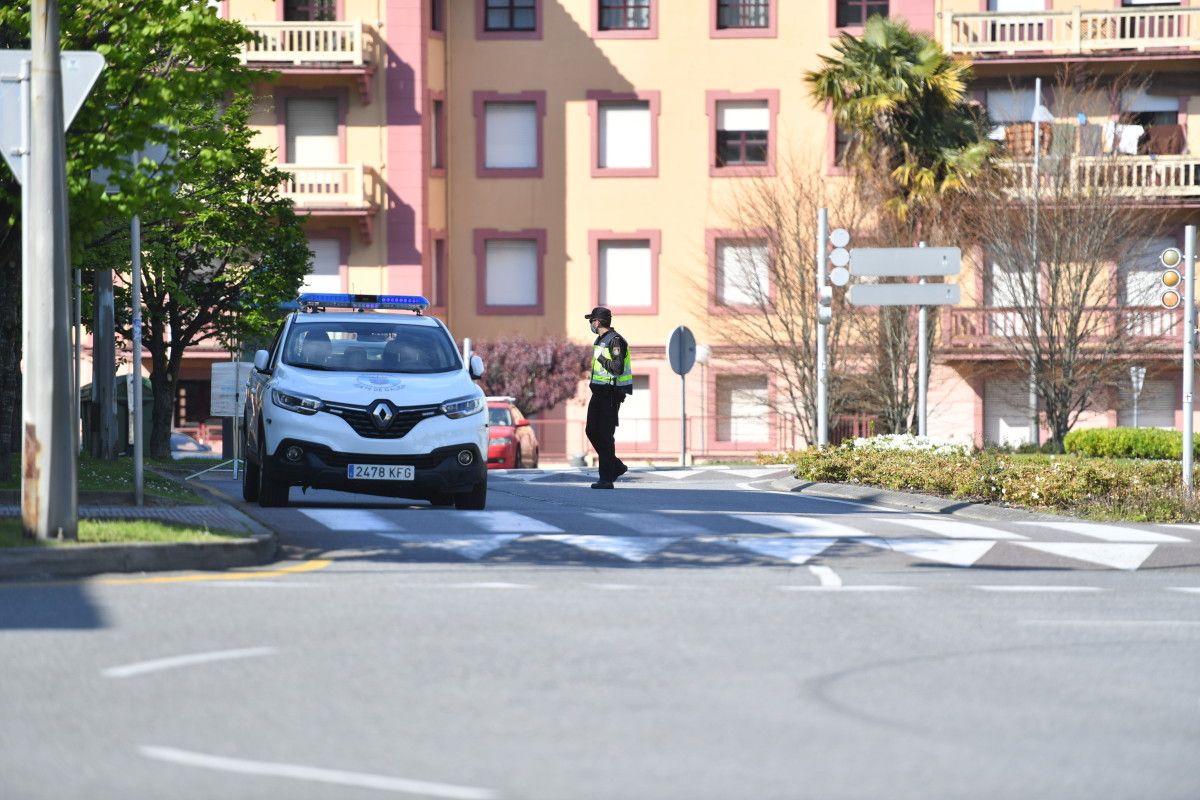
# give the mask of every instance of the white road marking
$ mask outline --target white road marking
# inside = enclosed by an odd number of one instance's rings
[[[709,531],[685,520],[673,518],[662,514],[646,513],[602,512],[586,512],[587,516],[609,525],[618,525],[642,533],[676,535],[692,535],[709,533]]]
[[[727,470],[729,474],[758,479],[762,478],[768,475],[786,471],[787,467],[769,467],[767,468],[732,469]]]
[[[561,542],[586,550],[614,555],[635,562],[640,562],[664,549],[678,540],[678,537],[656,537],[644,536],[630,537],[563,534],[541,534],[536,539]]]
[[[892,517],[883,521],[914,528],[930,533],[952,539],[1009,540],[1025,540],[1027,537],[978,524],[942,518]]]
[[[1104,627],[1117,626],[1160,626],[1175,627],[1200,625],[1200,621],[1192,620],[1020,620],[1018,624],[1025,625],[1070,626],[1100,626]]]
[[[881,540],[863,539],[862,543],[875,547],[901,552],[920,559],[936,561],[956,566],[967,567],[973,565],[995,545],[996,541],[987,541],[905,540],[887,539]]]
[[[806,538],[767,538],[721,539],[722,543],[733,545],[759,554],[778,559],[794,564],[801,565],[838,542],[836,538]]]
[[[486,589],[519,589],[532,588],[529,584],[502,582],[466,582],[460,583],[443,584],[446,588]]]
[[[495,800],[499,795],[488,789],[362,773],[271,762],[264,762],[196,753],[168,747],[142,745],[138,748],[143,757],[189,766],[248,775],[275,777],[438,798],[451,798],[455,800]]]
[[[980,585],[971,587],[982,591],[1004,593],[1069,593],[1100,592],[1105,590],[1099,587],[1068,585],[1002,585]]]
[[[277,651],[274,647],[257,647],[207,652],[145,661],[104,669],[100,674],[110,678],[125,678],[152,672],[220,661],[271,655]]]
[[[609,583],[600,583],[598,584],[587,584],[587,585],[598,589],[619,591],[626,590],[631,590],[639,588],[638,586],[629,584]]]
[[[822,518],[816,518],[792,514],[762,513],[753,514],[743,513],[729,515],[741,521],[782,531],[795,536],[808,536],[848,538],[860,538],[867,535],[854,528]]]
[[[197,582],[198,586],[214,588],[234,587],[257,588],[311,588],[323,585],[315,582],[290,581],[282,580],[223,580],[221,581],[207,581]]]
[[[892,585],[860,585],[824,586],[802,585],[800,586],[780,586],[779,589],[785,591],[810,592],[884,592],[917,591],[917,587]]]
[[[811,565],[808,570],[817,577],[821,587],[840,587],[843,585],[841,579],[833,569],[827,566],[821,565]]]
[[[454,552],[472,560],[478,560],[518,538],[520,534],[504,534],[447,536],[435,534],[404,534],[376,533],[375,535],[398,542]]]
[[[1151,544],[1116,544],[1016,542],[1015,545],[1075,560],[1085,561],[1121,570],[1136,570],[1153,552],[1156,546]]]
[[[550,524],[513,511],[470,511],[461,513],[462,519],[487,530],[499,533],[562,533],[562,529]]]
[[[706,470],[654,470],[649,473],[676,480],[680,480],[698,474]]]
[[[1200,594],[1200,587],[1169,587],[1168,590],[1173,591],[1185,593],[1195,593]]]
[[[385,531],[396,532],[403,531],[404,527],[374,512],[360,509],[322,508],[309,509],[301,508],[299,512],[331,530],[374,532]]]
[[[1169,543],[1188,543],[1187,539],[1151,531],[1106,524],[1083,522],[1022,522],[1023,525],[1049,528],[1110,542]]]

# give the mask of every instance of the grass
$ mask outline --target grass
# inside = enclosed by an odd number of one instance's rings
[[[9,547],[48,546],[53,547],[108,543],[122,544],[143,543],[174,543],[217,542],[233,538],[243,538],[249,534],[166,523],[149,520],[81,520],[79,524],[79,538],[77,542],[69,542],[54,540],[39,542],[23,537],[20,518],[0,518],[0,548]]]
[[[86,455],[80,456],[78,474],[78,487],[80,491],[133,492],[134,484],[134,465],[131,457],[122,457],[112,462],[95,459]],[[144,490],[147,497],[167,499],[176,504],[204,504],[206,501],[190,489],[153,473],[147,468],[159,466],[158,462],[147,459],[144,474]],[[10,481],[0,481],[0,490],[18,490],[20,486],[20,454],[13,457]]]

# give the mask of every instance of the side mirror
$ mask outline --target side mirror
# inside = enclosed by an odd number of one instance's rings
[[[255,370],[261,373],[267,373],[269,370],[270,355],[268,351],[264,350],[257,350],[255,354],[253,363]]]
[[[472,379],[479,379],[485,374],[485,367],[481,358],[477,355],[473,355],[470,360],[469,365],[469,373]]]
[[[516,427],[528,427],[532,423],[527,419],[522,419],[516,423]]]

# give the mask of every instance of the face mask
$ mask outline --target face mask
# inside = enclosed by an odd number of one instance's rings
[[[599,324],[597,320],[591,320],[589,323],[590,331],[594,334],[598,333]]]

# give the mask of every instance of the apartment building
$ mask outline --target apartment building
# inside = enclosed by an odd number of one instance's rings
[[[263,86],[254,125],[291,177],[285,188],[305,213],[315,265],[305,287],[325,291],[424,293],[457,334],[477,340],[559,334],[590,342],[582,315],[595,304],[609,305],[633,352],[636,390],[622,411],[621,452],[665,460],[679,451],[681,386],[663,358],[671,329],[687,324],[710,355],[686,380],[689,449],[712,459],[796,445],[795,423],[771,410],[778,378],[747,361],[727,322],[729,310],[747,302],[746,282],[765,281],[766,241],[733,231],[730,212],[737,189],[753,178],[773,175],[784,158],[804,159],[835,179],[836,133],[826,109],[813,105],[802,78],[841,31],[857,32],[871,13],[900,17],[977,63],[976,96],[997,114],[1023,115],[1032,79],[1071,59],[1154,74],[1149,89],[1116,111],[1159,125],[1171,111],[1183,134],[1181,154],[1128,156],[1138,177],[1129,188],[1136,213],[1168,215],[1175,230],[1194,218],[1200,187],[1191,154],[1200,146],[1200,128],[1190,117],[1200,40],[1200,8],[1139,3],[932,0],[224,0],[220,9],[261,36],[243,58],[281,75]],[[931,385],[931,432],[983,441],[1021,440],[1020,370],[1006,361],[989,319],[1005,301],[987,267],[962,276],[980,286],[946,315]],[[1172,351],[1163,337],[1175,320],[1165,312],[1147,346],[1149,373],[1142,397],[1142,424],[1161,424],[1180,395],[1168,376]],[[547,456],[584,453],[585,392],[537,421]],[[1149,264],[1117,265],[1132,305],[1143,305]],[[1116,397],[1091,423],[1124,422],[1123,398]]]

